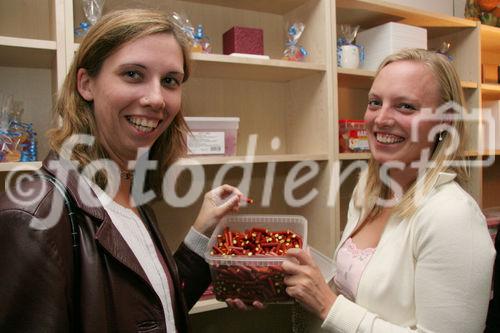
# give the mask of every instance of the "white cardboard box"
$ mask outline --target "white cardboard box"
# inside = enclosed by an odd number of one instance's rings
[[[361,68],[369,70],[376,70],[385,57],[404,48],[420,48],[427,49],[427,29],[394,22],[391,22],[369,29],[359,32],[356,40],[356,44],[365,46],[365,61]]]

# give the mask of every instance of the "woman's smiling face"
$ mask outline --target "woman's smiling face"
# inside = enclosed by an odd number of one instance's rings
[[[98,74],[94,77],[90,77],[85,69],[79,69],[78,74],[78,91],[86,101],[92,101],[97,129],[97,139],[111,157],[116,162],[122,165],[129,160],[135,160],[138,148],[152,146],[158,138],[168,127],[181,108],[181,84],[183,80],[183,58],[182,49],[172,34],[160,33],[140,38],[126,43],[113,53],[104,61]]]
[[[364,119],[365,118],[370,149],[374,159],[381,164],[393,161],[402,162],[406,164],[419,160],[421,151],[426,148],[432,149],[434,142],[432,137],[429,141],[428,136],[433,127],[437,125],[436,121],[424,120],[426,108],[434,112],[440,105],[440,91],[438,81],[428,67],[422,63],[411,61],[398,61],[389,64],[382,69],[375,79],[368,96],[368,104]],[[414,133],[418,141],[412,141],[412,122],[417,122],[418,133]]]

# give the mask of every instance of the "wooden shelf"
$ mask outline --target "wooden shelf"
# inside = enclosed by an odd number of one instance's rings
[[[216,54],[192,53],[192,59],[194,64],[193,69],[193,77],[216,78],[258,81],[279,82],[285,82],[301,78],[320,73],[326,72],[326,65],[303,62],[295,62],[283,60],[269,59],[271,60],[238,57]]]
[[[366,89],[370,88],[374,77],[376,73],[375,71],[366,70],[360,69],[347,69],[338,67],[337,69],[338,79],[339,85],[348,87],[353,88],[359,88]],[[462,88],[469,89],[474,89],[478,88],[478,83],[473,81],[461,81]]]
[[[479,85],[478,84],[477,82],[471,81],[461,81],[461,84],[462,88],[467,89],[477,89]]]
[[[227,303],[218,301],[216,299],[212,298],[209,299],[201,300],[197,302],[189,312],[190,315],[194,314],[209,311],[225,308],[227,307]]]
[[[42,165],[42,161],[36,161],[34,162],[6,162],[0,163],[0,172],[7,172],[15,170],[19,171],[23,170],[24,171],[35,170],[39,169]]]
[[[182,1],[198,3],[221,6],[234,8],[239,9],[249,10],[261,12],[265,12],[277,14],[284,14],[308,2],[308,0],[271,0],[273,1],[265,0],[240,0],[236,1],[232,0],[179,0]]]
[[[240,57],[217,54],[191,53],[193,64],[192,76],[200,78],[215,78],[273,82],[285,82],[301,78],[320,73],[326,72],[326,65],[303,62],[297,62],[273,59],[261,59]],[[75,43],[73,47],[74,51],[78,50],[79,44]]]
[[[340,86],[352,88],[363,89],[369,89],[373,83],[373,79],[375,75],[375,71],[366,70],[360,69],[353,69],[337,68],[337,72],[338,82]]]
[[[340,153],[339,155],[339,159],[342,160],[364,160],[368,159],[372,156],[371,155],[368,151],[364,153]],[[465,154],[468,157],[474,157],[486,155],[491,155],[491,152],[490,154],[484,153],[481,154],[476,151],[466,151]],[[496,152],[497,156],[500,152],[500,150],[497,150]]]
[[[295,162],[308,160],[313,161],[323,161],[328,160],[328,154],[284,154],[282,155],[266,155],[244,156],[204,156],[185,158],[180,161],[180,165],[190,165],[194,164],[209,165],[232,164],[262,163],[275,162]]]
[[[428,28],[438,27],[439,28],[472,28],[476,26],[475,22],[461,18],[425,11],[406,6],[386,2],[377,0],[337,0],[337,21],[348,24],[360,24],[364,29],[392,21]]]
[[[496,100],[500,99],[500,84],[487,84],[483,83],[480,87],[481,87],[481,92],[484,99]]]
[[[366,160],[370,158],[371,156],[372,155],[368,152],[364,152],[366,153],[340,153],[339,155],[339,159],[342,160]]]
[[[486,25],[480,25],[481,37],[481,46],[482,50],[487,51],[493,51],[500,52],[500,28]]]
[[[56,51],[56,41],[22,38],[17,38],[4,36],[0,36],[0,66],[24,67],[35,68],[52,68],[54,62]]]

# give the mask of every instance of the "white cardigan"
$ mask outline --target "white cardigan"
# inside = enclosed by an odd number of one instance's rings
[[[489,299],[495,253],[484,217],[475,201],[454,180],[455,174],[441,173],[432,191],[416,214],[410,219],[402,220],[394,217],[390,218],[383,232],[379,243],[360,280],[355,303],[339,295],[321,326],[331,332],[385,333],[392,332],[413,332],[466,333],[483,332]],[[354,230],[360,219],[361,211],[355,207],[351,199],[348,215],[348,221],[340,243],[335,253],[335,259],[338,250]]]

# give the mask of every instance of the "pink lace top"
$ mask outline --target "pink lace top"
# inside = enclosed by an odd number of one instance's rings
[[[353,302],[356,298],[358,286],[360,279],[365,268],[371,257],[375,251],[375,248],[368,248],[361,250],[353,243],[352,238],[348,238],[342,247],[338,250],[336,262],[337,268],[336,274],[334,277],[334,283],[339,293]]]

